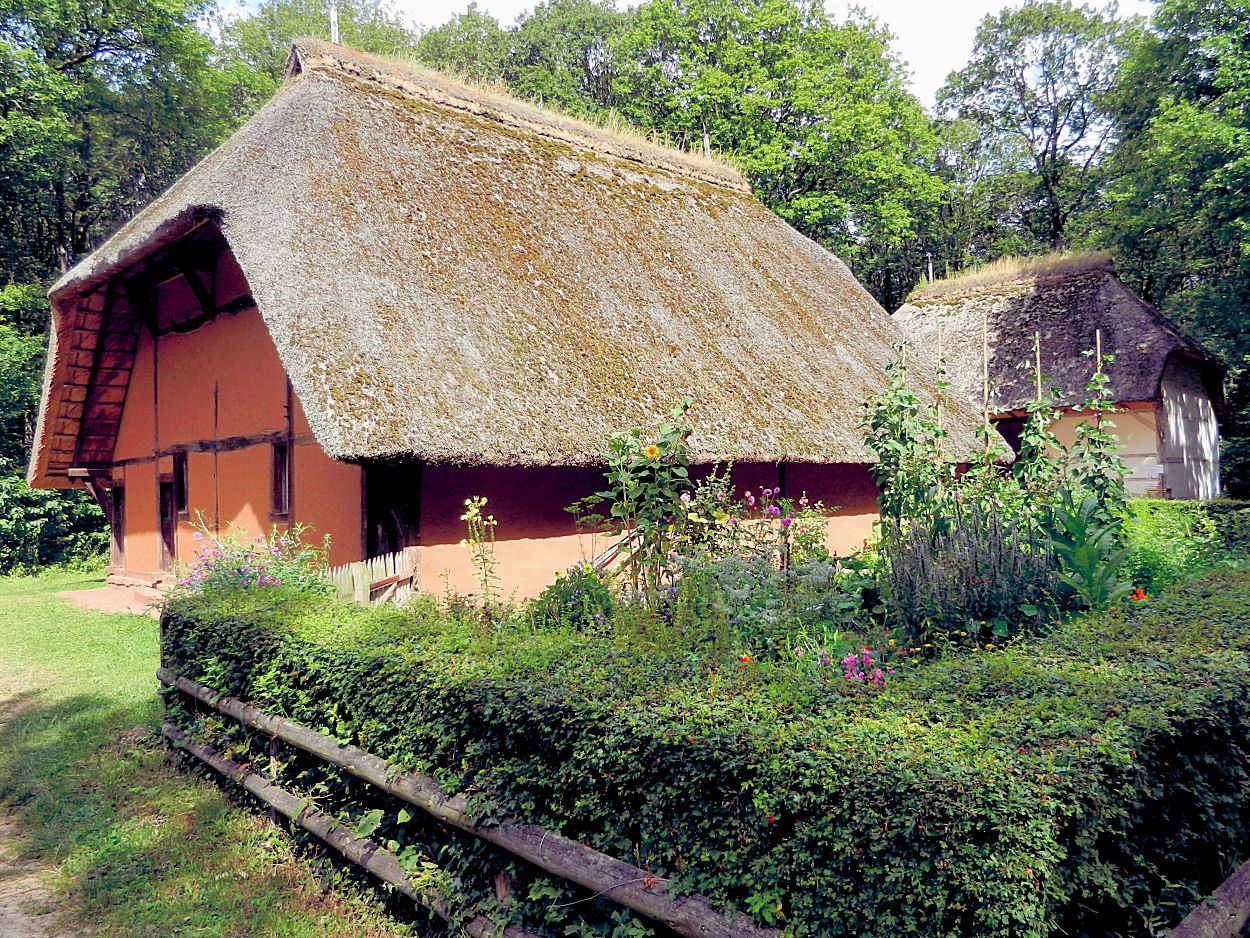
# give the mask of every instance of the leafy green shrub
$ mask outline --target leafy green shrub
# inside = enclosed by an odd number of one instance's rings
[[[1070,490],[1065,490],[1061,501],[1053,507],[1051,543],[1062,564],[1061,580],[1082,607],[1102,612],[1133,591],[1132,583],[1120,577],[1120,569],[1130,554],[1130,548],[1122,546],[1123,525],[1109,520],[1100,499],[1092,494],[1078,500]]]
[[[1213,523],[1220,545],[1227,550],[1250,552],[1250,502],[1220,499],[1211,501],[1188,503],[1196,507]]]
[[[613,594],[605,580],[589,565],[573,567],[557,578],[531,605],[538,621],[548,625],[579,630],[604,627],[609,624],[614,608]]]
[[[1125,536],[1130,551],[1122,569],[1124,578],[1149,591],[1172,585],[1187,576],[1195,573],[1211,560],[1220,542],[1215,523],[1208,512],[1198,503],[1167,501],[1152,499],[1135,499],[1130,501],[1128,514],[1125,520]]]
[[[678,559],[679,577],[674,591],[677,598],[670,613],[673,623],[693,635],[713,621],[724,624],[734,658],[744,652],[757,659],[793,661],[795,648],[840,647],[841,630],[861,631],[871,623],[862,618],[862,597],[847,582],[848,577],[831,558],[795,561],[785,568],[775,565],[772,555],[757,553],[733,553],[718,559],[704,556]]]
[[[49,565],[99,561],[105,557],[109,544],[103,513],[89,494],[83,491],[32,490],[22,478],[0,472],[0,574],[32,571]]]
[[[996,649],[950,655],[915,667],[872,653],[898,673],[880,685],[850,680],[813,681],[810,674],[747,660],[716,667],[683,653],[640,652],[630,642],[577,630],[469,629],[423,603],[410,610],[358,610],[280,588],[182,596],[165,609],[163,657],[176,671],[438,778],[448,791],[466,791],[484,818],[517,817],[629,860],[683,891],[693,890],[800,936],[846,935],[1041,938],[1057,934],[1151,935],[1164,918],[1173,923],[1237,864],[1250,831],[1250,575],[1242,571],[1124,606],[1122,613],[1080,617]],[[456,907],[499,914],[544,935],[656,934],[609,903],[420,817],[355,780],[288,751],[280,779],[352,823],[372,817],[377,838],[405,856],[437,856]],[[189,729],[213,733],[244,760],[266,765],[263,739],[170,710]],[[515,876],[513,907],[501,914],[494,901],[494,877],[501,869]]]
[[[1250,437],[1222,438],[1220,447],[1221,451],[1220,456],[1221,480],[1224,490],[1233,499],[1250,499]]]

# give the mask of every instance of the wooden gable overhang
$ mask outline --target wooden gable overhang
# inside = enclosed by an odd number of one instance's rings
[[[109,473],[142,331],[146,328],[153,336],[190,331],[215,316],[255,306],[250,294],[220,303],[218,285],[221,256],[230,250],[218,227],[210,221],[200,221],[176,238],[155,247],[150,253],[110,272],[91,285],[65,296],[53,295],[53,322],[36,445],[29,472],[30,484],[63,489]],[[168,303],[161,301],[170,291],[184,295],[186,302]]]

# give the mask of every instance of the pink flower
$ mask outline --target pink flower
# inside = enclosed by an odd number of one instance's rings
[[[808,504],[808,499],[805,497],[801,497],[798,503],[800,507],[806,507]]]
[[[688,492],[684,493],[680,496],[682,502],[687,504],[691,502],[691,497]]]
[[[191,538],[195,541],[201,541],[203,538],[203,534],[198,531],[194,531]]]
[[[749,506],[753,507],[757,501],[749,492],[746,497],[746,500]]]

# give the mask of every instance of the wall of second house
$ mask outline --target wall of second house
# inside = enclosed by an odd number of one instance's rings
[[[111,559],[109,575],[114,582],[158,582],[169,579],[177,566],[191,561],[199,544],[193,538],[197,517],[218,535],[245,531],[252,536],[297,523],[308,526],[308,537],[319,542],[324,534],[331,535],[331,563],[343,563],[361,557],[361,472],[358,466],[329,459],[313,438],[298,401],[291,393],[274,344],[256,308],[221,316],[187,333],[142,334],[114,454],[113,481],[123,494],[122,548]],[[178,454],[186,455],[186,511],[176,519],[172,557],[162,547],[160,491],[162,480],[172,481]],[[291,501],[286,515],[273,513],[275,444],[288,445]],[[231,261],[219,276],[242,278]],[[247,291],[243,284],[234,291],[240,296]]]
[[[1126,488],[1131,496],[1160,495],[1160,479],[1166,474],[1162,455],[1159,424],[1159,407],[1153,402],[1132,402],[1120,405],[1121,409],[1106,418],[1115,424],[1113,432],[1118,435],[1121,446],[1119,455],[1129,473],[1125,480]],[[1063,445],[1070,448],[1076,440],[1076,426],[1090,419],[1090,414],[1066,409],[1052,425],[1052,430]]]
[[[485,511],[497,520],[495,551],[500,599],[534,597],[553,581],[557,571],[588,561],[612,544],[607,536],[578,530],[574,517],[563,509],[602,487],[602,473],[599,469],[556,467],[483,467],[427,466],[412,472],[412,484],[420,486],[420,585],[423,590],[437,595],[449,590],[463,594],[481,592],[466,548],[460,543],[465,536],[464,501],[473,496],[487,497]],[[827,524],[829,549],[844,556],[862,547],[877,516],[877,489],[867,466],[843,464],[823,465],[787,464],[781,471],[776,464],[740,464],[734,467],[733,482],[737,495],[783,484],[785,494],[796,499],[803,495],[831,510]]]

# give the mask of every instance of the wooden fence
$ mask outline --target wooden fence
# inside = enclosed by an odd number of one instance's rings
[[[420,547],[409,547],[400,551],[332,568],[328,573],[339,599],[356,602],[362,605],[376,605],[388,602],[401,602],[420,591],[419,565]]]
[[[701,895],[670,895],[666,880],[552,831],[506,819],[486,827],[472,822],[466,795],[447,796],[434,778],[405,773],[379,757],[278,716],[271,715],[162,668],[157,671],[158,681],[270,737],[270,762],[275,765],[279,740],[335,766],[422,810],[442,824],[486,841],[557,877],[586,888],[690,938],[779,938],[776,930],[761,928],[742,913],[720,911]],[[265,803],[369,871],[442,916],[449,917],[440,899],[414,886],[394,855],[372,840],[349,835],[340,824],[249,766],[239,765],[166,723],[161,732],[171,744],[235,781]],[[501,927],[476,917],[464,929],[476,938],[538,938],[514,926]]]

